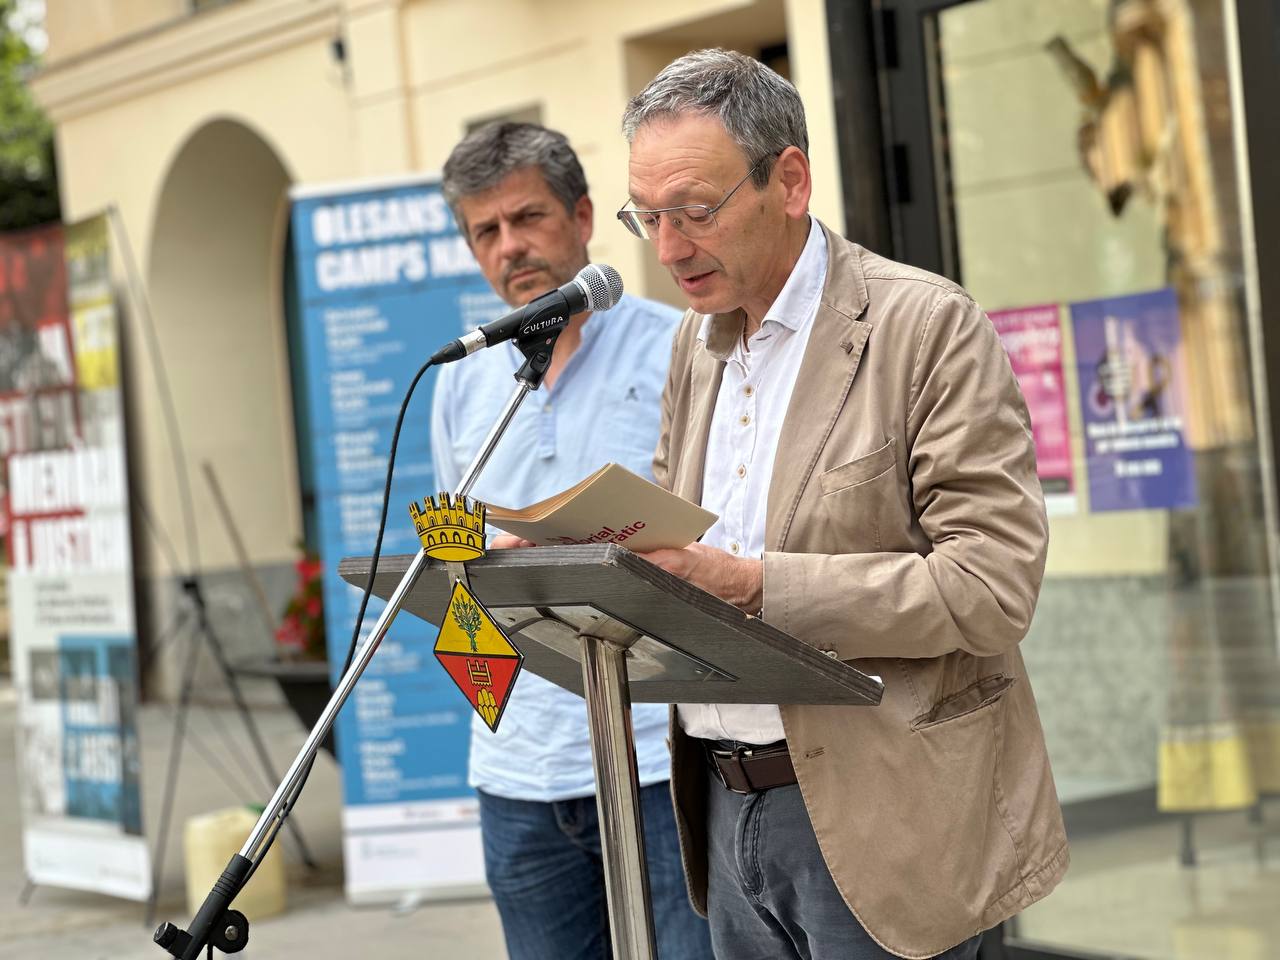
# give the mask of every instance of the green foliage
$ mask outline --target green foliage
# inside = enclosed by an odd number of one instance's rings
[[[453,615],[456,623],[467,635],[471,643],[472,652],[478,650],[475,640],[482,623],[481,615],[478,606],[460,597],[453,602]]]
[[[15,0],[0,0],[0,230],[20,229],[60,219],[51,125],[31,95],[26,83],[38,65],[38,56],[17,27]]]

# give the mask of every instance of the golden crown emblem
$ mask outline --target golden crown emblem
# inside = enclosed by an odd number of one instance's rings
[[[477,559],[485,554],[485,522],[486,508],[483,503],[441,492],[435,497],[426,497],[421,507],[417,501],[410,502],[409,510],[418,537],[428,556],[443,561],[464,561]]]

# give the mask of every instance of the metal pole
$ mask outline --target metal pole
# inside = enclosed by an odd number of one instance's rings
[[[341,679],[321,715],[241,850],[240,855],[251,860],[293,791],[306,765],[315,755],[346,700],[385,636],[408,595],[428,563],[428,558],[424,549],[420,549],[383,610],[366,642],[361,647],[351,667]],[[494,425],[461,481],[457,495],[466,496],[490,458],[498,442],[525,398],[533,387],[520,379],[498,420]]]
[[[198,639],[191,636],[184,667],[184,678],[171,735],[169,756],[154,857],[152,861],[152,881],[144,912],[144,925],[149,926],[154,920],[157,907],[170,826],[173,803],[176,793],[182,745],[196,674],[196,669],[202,649]],[[185,611],[175,623],[174,631],[184,630],[187,615]]]
[[[301,777],[303,769],[318,750],[320,743],[333,725],[337,714],[354,688],[403,605],[408,594],[429,562],[425,549],[420,548],[375,624],[369,637],[361,646],[351,667],[342,678],[321,714],[320,719],[311,731],[240,852],[241,856],[251,859]]]
[[[624,647],[595,637],[582,636],[584,688],[592,746],[613,955],[618,960],[655,960],[656,954],[637,771]]]
[[[196,608],[197,631],[210,646],[217,664],[232,695],[233,700],[259,762],[266,775],[266,783],[276,780],[275,767],[269,755],[262,737],[245,700],[238,681],[228,661],[220,638],[215,634],[209,621],[207,607],[196,580],[191,579],[193,600]],[[311,855],[296,821],[287,821],[287,826],[297,845],[303,863],[310,869],[314,870],[318,867]]]
[[[468,496],[477,478],[488,462],[499,440],[504,433],[525,398],[536,386],[519,379],[515,388],[498,420],[494,424],[481,447],[460,482],[456,495],[461,496]]]
[[[425,549],[419,549],[366,640],[359,648],[351,666],[343,675],[320,716],[240,851],[230,862],[191,922],[189,931],[183,931],[170,923],[163,924],[154,935],[153,940],[173,956],[193,960],[209,942],[211,925],[222,920],[228,907],[252,871],[289,805],[296,799],[298,785],[345,702],[384,638],[410,592],[430,562]],[[555,340],[552,336],[543,345],[543,350],[527,362],[516,375],[517,385],[501,415],[468,469],[457,492],[460,497],[468,493],[527,394],[539,386]],[[630,728],[628,724],[626,740],[630,743]]]

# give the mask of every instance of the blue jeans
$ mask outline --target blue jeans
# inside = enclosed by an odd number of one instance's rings
[[[737,960],[892,960],[895,956],[870,938],[840,895],[822,857],[798,785],[794,784],[743,795],[730,791],[709,775],[708,837],[709,873],[708,906],[715,956]],[[980,935],[951,948],[934,960],[975,960]]]
[[[597,807],[595,796],[548,803],[507,799],[479,792],[486,876],[500,914],[509,960],[607,960],[610,956],[608,919]],[[712,956],[707,922],[694,912],[687,896],[668,782],[641,788],[641,804],[654,922],[659,960],[709,960]]]

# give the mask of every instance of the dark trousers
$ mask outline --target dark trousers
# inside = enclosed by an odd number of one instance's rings
[[[892,960],[895,956],[876,943],[859,923],[840,895],[822,857],[798,785],[793,784],[745,795],[734,793],[708,775],[709,909],[712,943],[716,957],[737,960]],[[975,960],[981,936],[975,937],[941,954],[936,960]]]
[[[595,796],[548,803],[507,799],[479,793],[486,876],[500,914],[509,960],[607,960],[610,956],[608,918],[597,806]],[[694,912],[687,895],[668,781],[644,787],[640,791],[646,855],[659,960],[712,960],[708,924]]]

